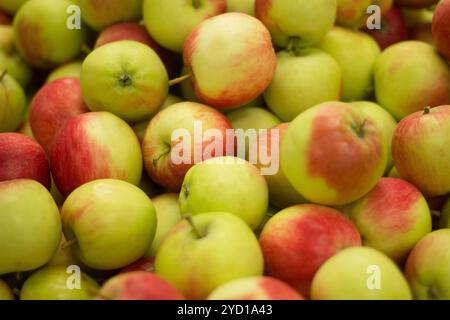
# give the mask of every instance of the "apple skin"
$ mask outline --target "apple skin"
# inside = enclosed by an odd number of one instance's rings
[[[314,107],[301,114],[291,123],[284,136],[281,147],[281,168],[295,189],[306,199],[319,204],[330,205],[341,205],[350,203],[360,198],[373,188],[381,177],[386,167],[387,158],[385,141],[381,130],[373,120],[355,107],[341,102],[327,102]]]
[[[366,12],[368,7],[372,4],[373,0],[337,0],[337,13],[336,22],[345,27],[358,29],[366,23],[368,16]]]
[[[12,291],[9,287],[4,281],[0,279],[0,301],[15,300],[14,295]]]
[[[16,15],[14,21],[14,35],[16,48],[25,60],[34,66],[41,68],[51,68],[69,61],[77,57],[81,51],[81,48],[84,42],[84,29],[79,29],[71,30],[66,27],[68,16],[66,12],[67,8],[73,4],[70,0],[63,0],[55,2],[52,0],[28,0],[21,8]]]
[[[444,206],[443,206],[440,219],[440,228],[450,228],[450,197]]]
[[[415,113],[406,118],[399,123],[394,134],[392,148],[395,165],[400,176],[406,180],[412,183],[422,191],[426,197],[434,197],[444,195],[450,192],[450,169],[448,165],[450,161],[450,156],[447,151],[450,144],[450,105],[430,109]]]
[[[280,47],[285,48],[288,46],[292,38],[299,40],[302,47],[307,47],[316,44],[332,27],[336,19],[337,1],[335,0],[299,1],[281,0],[256,0],[255,7],[256,17],[264,23],[271,33],[275,44]]]
[[[350,30],[339,27],[334,27],[319,43],[318,48],[324,51],[334,58],[339,65],[342,72],[342,101],[353,101],[367,98],[372,93],[373,83],[373,68],[376,58],[380,53],[380,49],[375,41],[369,36],[359,31]],[[356,46],[359,50],[353,50]]]
[[[76,0],[75,2],[80,8],[83,21],[92,28],[97,31],[99,31],[115,23],[131,21],[139,21],[142,16],[142,0],[129,0],[125,1],[117,0],[102,0],[101,4],[94,0]]]
[[[173,105],[159,112],[151,121],[145,134],[142,145],[144,160],[147,172],[152,179],[169,190],[178,192],[181,188],[185,174],[195,163],[195,152],[200,153],[199,147],[207,148],[216,146],[223,147],[223,155],[226,155],[227,137],[227,130],[232,129],[231,125],[226,117],[216,110],[205,105],[192,102],[181,102]],[[178,164],[174,163],[172,158],[180,156],[182,154],[176,154],[178,145],[184,141],[172,141],[172,136],[174,130],[185,129],[189,131],[191,135],[191,162]],[[201,121],[203,131],[210,129],[218,129],[222,134],[220,141],[214,140],[214,143],[202,136],[202,141],[197,146],[194,140],[195,136],[194,129],[196,121]],[[200,161],[207,159],[202,152],[202,158]],[[182,143],[178,149],[183,147]]]
[[[66,272],[66,267],[47,267],[33,273],[25,282],[21,290],[20,299],[23,300],[92,300],[99,288],[99,285],[93,279],[83,272],[81,274],[80,289],[76,289],[72,290],[67,287],[67,281],[71,274]]]
[[[179,291],[162,278],[149,272],[139,271],[120,274],[108,280],[101,288],[97,296],[97,300],[183,300],[185,299]]]
[[[13,15],[19,10],[22,5],[28,1],[29,0],[0,0],[0,9],[5,11],[11,15]]]
[[[367,247],[351,247],[343,250],[325,262],[316,274],[313,280],[311,292],[311,298],[314,300],[411,300],[412,296],[407,282],[403,275],[394,262],[377,250]],[[380,289],[369,289],[368,282],[372,273],[368,272],[373,265],[380,269]]]
[[[254,16],[255,14],[255,0],[226,0],[227,10],[227,12],[239,12]]]
[[[117,117],[107,112],[92,112],[79,115],[68,121],[65,127],[61,130],[53,144],[50,157],[52,175],[58,188],[65,197],[79,186],[93,180],[105,178],[114,178],[124,180],[136,185],[140,183],[142,172],[142,155],[139,142],[132,129],[123,121]]]
[[[251,277],[236,280],[225,284],[217,288],[208,296],[208,300],[284,300],[304,300],[304,298],[291,287],[279,280],[269,277]]]
[[[292,186],[281,168],[278,171],[275,175],[265,175],[264,177],[268,185],[269,191],[269,201],[272,206],[283,209],[298,204],[305,203],[306,201]],[[260,158],[258,155],[258,162],[256,166],[261,169],[268,167],[274,162],[278,160],[273,157],[279,157],[279,153],[271,150],[272,142],[272,134],[273,130],[278,130],[279,136],[279,151],[281,148],[281,143],[286,130],[289,126],[288,122],[276,126],[264,133],[260,133],[257,140],[251,145],[250,150],[255,153],[259,152],[259,154],[266,155],[271,161],[269,165],[262,163]]]
[[[68,121],[78,115],[85,113],[89,111],[83,100],[81,92],[80,81],[78,78],[61,78],[47,84],[42,87],[36,94],[31,102],[29,118],[31,127],[35,138],[45,150],[47,154],[50,154],[50,150],[53,143],[58,134]]]
[[[346,211],[360,232],[363,239],[364,245],[374,248],[382,252],[392,259],[400,264],[403,264],[409,253],[414,247],[417,242],[432,230],[432,223],[430,210],[425,199],[418,189],[411,184],[401,179],[387,178],[382,178],[375,187],[366,195],[351,205]]]
[[[395,0],[395,4],[402,7],[413,8],[419,9],[422,8],[427,8],[438,2],[440,0]]]
[[[320,50],[313,48],[303,50],[300,54],[288,51],[280,51],[277,55],[277,69],[273,80],[268,88],[264,93],[264,98],[271,111],[281,119],[286,122],[291,121],[304,111],[320,103],[328,101],[340,100],[342,85],[342,75],[341,70],[337,62],[328,54]],[[303,99],[297,99],[300,95]]]
[[[156,269],[156,274],[164,278],[181,291],[186,298],[192,300],[199,300],[204,299],[216,288],[233,280],[246,277],[261,276],[263,272],[263,256],[257,240],[251,229],[240,219],[229,213],[214,212],[201,214],[192,217],[192,223],[198,231],[199,235],[195,233],[192,226],[188,221],[184,220],[179,223],[169,232],[157,253],[155,265]]]
[[[156,229],[156,213],[152,202],[143,191],[131,184],[120,180],[104,179],[90,182],[77,189],[66,199],[61,212],[65,238],[69,241],[76,241],[74,248],[77,258],[87,266],[99,270],[112,270],[124,267],[139,259],[146,253],[153,241]]]
[[[40,145],[34,140],[24,135],[16,133],[0,133],[0,161],[1,165],[0,170],[0,181],[5,181],[19,179],[29,179],[37,181],[50,190],[51,185],[49,164],[44,151]]]
[[[39,183],[33,180],[13,180],[0,183],[0,275],[8,273],[34,270],[44,265],[50,260],[57,249],[61,239],[61,223],[58,209],[53,199],[48,191]]]
[[[195,6],[195,1],[174,0],[170,1],[148,0],[144,0],[143,9],[144,21],[149,34],[162,46],[172,51],[180,53],[183,51],[183,46],[190,33],[195,27],[208,18],[224,13],[227,7],[226,0],[214,0],[198,1],[198,7]]]
[[[350,104],[361,111],[369,117],[378,125],[381,130],[384,137],[385,141],[387,156],[387,163],[385,173],[389,172],[393,166],[393,161],[391,147],[392,143],[392,139],[397,125],[397,122],[393,116],[382,107],[374,102],[366,101],[357,101]]]
[[[183,53],[184,64],[190,71],[196,94],[204,103],[219,109],[232,109],[243,105],[253,100],[263,93],[272,80],[276,69],[276,55],[272,43],[270,33],[258,19],[242,13],[227,13],[206,20],[194,29],[185,42]],[[217,52],[211,56],[211,51]]]
[[[154,239],[150,248],[146,255],[149,257],[155,257],[158,249],[167,233],[169,232],[171,228],[177,224],[182,218],[180,210],[180,206],[178,201],[179,195],[175,193],[166,193],[153,198],[152,201],[156,211],[157,219],[157,224],[156,233]]]
[[[450,60],[450,18],[449,20],[450,12],[450,1],[444,0],[439,2],[435,10],[435,11],[432,23],[432,32],[435,43],[438,50],[449,62]]]
[[[349,219],[336,210],[318,205],[305,204],[287,208],[274,215],[265,226],[260,236],[260,243],[264,257],[266,274],[283,281],[295,288],[304,296],[308,297],[312,279],[319,268],[327,259],[346,247],[361,245],[361,239],[358,231]]]
[[[73,61],[58,67],[58,68],[54,69],[48,76],[45,83],[49,83],[55,80],[57,80],[61,78],[65,78],[69,77],[74,78],[80,78],[82,65],[82,61]]]
[[[431,233],[425,236],[415,247],[408,258],[405,268],[405,273],[413,292],[415,298],[421,300],[433,300],[437,299],[450,300],[450,270],[448,267],[450,263],[450,229],[442,229]]]
[[[375,82],[376,96],[378,103],[390,112],[398,121],[407,116],[428,106],[433,107],[449,103],[450,97],[450,71],[448,66],[444,60],[440,57],[432,46],[420,41],[405,41],[391,46],[382,52],[378,57],[375,64]]]
[[[13,77],[5,73],[0,79],[0,133],[5,132],[11,132],[16,131],[22,122],[25,116],[27,105],[25,93],[23,89]]]
[[[219,157],[207,160],[192,167],[187,173],[185,177],[179,199],[179,201],[182,215],[195,215],[207,212],[228,212],[240,218],[244,221],[254,230],[260,225],[268,209],[268,187],[264,178],[260,173],[257,167],[241,159],[230,157]]]
[[[168,93],[168,75],[164,65],[153,49],[139,42],[126,40],[107,44],[95,49],[83,62],[81,74],[81,86],[85,102],[91,111],[108,111],[118,116],[128,122],[138,122],[148,119],[164,101]]]

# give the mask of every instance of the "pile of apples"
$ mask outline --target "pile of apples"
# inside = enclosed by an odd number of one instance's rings
[[[450,0],[192,0],[0,0],[0,219],[0,299],[148,299],[291,300],[312,299],[450,299]],[[264,161],[245,161],[224,147],[237,139],[229,135],[230,129],[262,130],[259,136],[247,140],[251,146],[270,139],[275,131],[280,137],[276,144],[264,145],[272,161],[280,161],[276,175],[262,175]],[[381,19],[381,29],[367,28],[368,8],[375,4]],[[204,130],[215,129],[216,136],[197,136],[195,123],[200,121]],[[171,137],[180,128],[190,134],[181,145]],[[191,161],[179,163],[173,159],[175,153]],[[196,154],[197,147],[214,151]]]

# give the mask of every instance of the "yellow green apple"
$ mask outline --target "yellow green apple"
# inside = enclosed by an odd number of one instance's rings
[[[26,113],[27,101],[24,90],[12,76],[8,75],[6,70],[3,70],[0,76],[0,133],[5,132],[12,132],[18,129],[24,118]]]

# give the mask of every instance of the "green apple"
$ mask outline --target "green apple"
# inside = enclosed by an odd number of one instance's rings
[[[312,300],[411,300],[412,296],[407,281],[393,261],[380,252],[374,249],[366,247],[351,247],[343,250],[335,255],[325,262],[316,274],[313,280],[311,294]]]
[[[6,69],[0,76],[0,133],[5,132],[12,132],[18,129],[24,118],[26,113],[27,101],[24,90],[12,76],[6,74]]]
[[[372,37],[365,33],[359,31],[346,29],[339,27],[334,27],[322,40],[317,47],[326,52],[334,58],[341,68],[343,81],[342,84],[342,101],[351,101],[364,99],[368,97],[372,94],[374,84],[373,81],[373,69],[376,58],[380,53],[380,49],[377,43]]]
[[[173,0],[169,1],[151,0],[144,0],[143,9],[144,19],[146,27],[150,35],[161,45],[169,50],[181,53],[186,39],[193,29],[203,21],[213,16],[219,15],[225,12],[226,8],[226,0]]]
[[[16,47],[25,60],[34,66],[42,68],[50,68],[67,62],[75,58],[80,54],[82,46],[84,42],[84,29],[71,29],[67,27],[67,23],[69,16],[66,11],[73,3],[68,0],[29,0],[21,8],[16,15],[14,21],[14,35]]]
[[[267,211],[268,205],[268,187],[264,178],[260,173],[258,168],[244,160],[231,157],[218,157],[207,160],[192,167],[187,173],[185,177],[179,199],[181,211],[182,215],[195,215],[206,212],[228,212],[233,214],[245,221],[252,229],[256,229],[262,221]]]
[[[382,178],[375,187],[366,195],[351,205],[348,211],[349,216],[360,232],[365,245],[372,247],[382,252],[395,261],[403,263],[417,242],[432,230],[431,214],[427,202],[418,189],[411,184],[401,179],[387,178]]]
[[[76,280],[77,274],[69,272],[65,267],[46,267],[35,272],[26,280],[21,290],[20,297],[21,300],[92,300],[99,289],[99,285],[93,279],[83,272],[80,272],[79,277],[79,288],[70,286],[77,285]],[[71,276],[75,280],[71,282]]]
[[[384,136],[387,149],[387,162],[386,169],[385,173],[389,172],[393,166],[393,161],[391,148],[392,140],[397,123],[395,119],[392,115],[379,105],[373,102],[367,101],[359,101],[351,103],[351,104],[363,112],[367,116],[371,118],[380,128]]]
[[[147,119],[158,110],[168,93],[168,75],[163,63],[153,49],[141,43],[134,41],[119,41],[104,45],[94,50],[83,62],[80,79],[83,96],[87,105],[91,111],[108,111],[129,122],[139,122]]]
[[[226,0],[227,10],[229,12],[240,12],[248,14],[254,16],[255,14],[255,0]]]
[[[291,121],[301,113],[306,110],[322,102],[339,100],[341,95],[342,79],[342,75],[341,70],[337,62],[328,54],[318,49],[310,48],[297,53],[294,51],[280,51],[277,55],[277,68],[274,79],[264,94],[265,100],[271,110],[281,119],[287,122]]]
[[[10,180],[12,181],[0,182],[0,274],[33,270],[42,266],[49,262],[56,251],[61,239],[61,223],[58,209],[53,199],[47,189],[39,183],[33,180]]]
[[[281,146],[281,167],[289,181],[297,191],[308,200],[319,204],[330,205],[341,205],[350,203],[362,197],[374,187],[385,171],[387,159],[385,141],[381,130],[372,119],[352,105],[340,102],[328,102],[316,106],[299,115],[290,125],[285,134]]]
[[[431,233],[424,237],[415,247],[408,258],[405,269],[405,273],[413,292],[415,298],[422,300],[436,300],[434,299],[450,300],[450,229],[442,229]]]
[[[60,66],[52,71],[48,76],[46,80],[46,83],[48,83],[61,78],[69,77],[73,77],[80,78],[82,65],[82,61],[74,61]]]
[[[29,0],[0,0],[0,9],[3,10],[12,15],[16,13],[24,3],[25,3]]]
[[[139,259],[146,253],[153,241],[156,229],[156,214],[152,202],[143,191],[131,184],[120,180],[106,179],[93,181],[78,188],[66,199],[61,212],[65,237],[69,243],[73,243],[76,255],[86,266],[100,270],[111,270],[124,267]]]
[[[180,206],[178,200],[179,196],[175,193],[166,193],[158,196],[152,199],[152,201],[156,211],[157,220],[157,224],[156,233],[152,244],[148,252],[147,251],[147,256],[151,257],[155,257],[158,249],[167,233],[171,230],[170,229],[180,221],[182,217],[181,218]]]
[[[294,1],[290,0],[256,0],[255,7],[256,17],[264,23],[270,31],[276,45],[281,47],[286,48],[293,39],[300,42],[300,46],[307,47],[319,42],[322,37],[330,30],[335,22],[336,16],[337,4],[336,0],[318,0],[312,1],[298,0]]]
[[[428,106],[433,107],[448,104],[450,97],[450,70],[444,59],[439,56],[435,49],[429,44],[419,41],[406,41],[393,45],[382,52],[378,57],[375,63],[375,86],[376,96],[378,103],[389,111],[398,121],[407,116]]]
[[[443,228],[450,228],[450,197],[449,199],[442,209],[440,220],[440,227]]]
[[[217,287],[236,279],[255,276],[261,276],[263,272],[263,260],[262,253],[257,240],[251,229],[240,219],[229,213],[214,212],[197,215],[187,220],[182,221],[171,229],[158,251],[155,264],[156,274],[166,279],[182,292],[187,299],[204,299]]]
[[[6,283],[0,279],[0,301],[13,300],[15,300],[14,295],[12,291]]]

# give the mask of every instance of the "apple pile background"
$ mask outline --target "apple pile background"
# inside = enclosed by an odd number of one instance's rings
[[[301,300],[306,299],[450,299],[450,31],[450,0],[105,0],[101,2],[92,0],[0,0],[0,300],[167,299]],[[269,129],[249,141],[251,147],[269,139],[272,132],[280,132],[279,153],[269,145],[259,147],[280,160],[280,170],[274,175],[262,176],[263,162],[239,162],[234,154],[218,156],[230,138],[225,132],[230,129]],[[202,121],[203,130],[216,129],[220,134],[213,139],[206,137],[199,144],[216,148],[213,157],[201,156],[197,164],[177,164],[171,159],[172,132],[183,128],[193,135],[195,121]],[[367,30],[368,6],[379,5],[382,16],[382,30]],[[82,18],[81,29],[67,27],[76,24],[77,7]],[[181,156],[195,149],[181,149]],[[77,265],[82,277],[77,283]]]

